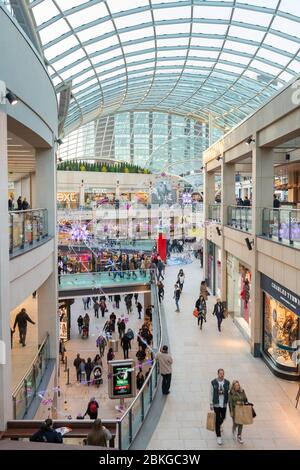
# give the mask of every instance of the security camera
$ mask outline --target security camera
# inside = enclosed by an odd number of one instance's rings
[[[247,236],[247,238],[245,238],[245,240],[247,247],[249,251],[252,251],[252,246],[254,246],[254,240],[250,240]]]
[[[286,161],[289,161],[290,159],[290,154],[286,154],[285,157]]]

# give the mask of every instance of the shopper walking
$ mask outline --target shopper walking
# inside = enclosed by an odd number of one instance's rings
[[[96,397],[92,397],[89,402],[87,408],[87,409],[83,417],[84,417],[87,415],[92,419],[94,420],[97,419],[98,415],[99,404],[98,403],[95,398]]]
[[[103,357],[106,345],[107,345],[107,341],[104,335],[99,335],[99,336],[96,341],[96,345],[99,349],[99,353],[101,358]]]
[[[207,297],[210,295],[205,281],[202,281],[200,287],[200,296],[201,294],[204,298],[206,302],[207,301]]]
[[[84,308],[84,310],[88,310],[88,299],[87,297],[83,297],[82,299]]]
[[[105,316],[105,312],[107,311],[107,307],[106,302],[102,299],[100,302],[100,309],[102,318],[106,317]]]
[[[115,355],[113,351],[113,348],[109,348],[107,355],[107,362],[112,361],[115,357]]]
[[[165,266],[162,260],[160,259],[158,259],[157,266],[157,270],[158,274],[157,279],[159,281],[161,277],[162,279],[163,280],[164,280],[164,276],[163,275],[165,267]]]
[[[132,297],[131,299],[130,295],[126,295],[125,300],[124,298],[127,311],[128,316],[132,311]]]
[[[156,354],[156,359],[158,360],[160,371],[161,376],[162,374],[162,393],[165,395],[171,393],[169,392],[171,381],[172,371],[172,367],[173,361],[172,357],[168,352],[168,347],[169,346],[165,345],[161,348],[161,351]]]
[[[80,370],[80,366],[82,359],[80,356],[79,352],[74,360],[73,364],[76,370],[76,377],[78,382],[82,381],[80,376],[81,374]]]
[[[237,440],[240,444],[244,443],[242,436],[243,424],[235,424],[235,414],[236,406],[242,405],[248,402],[248,400],[245,391],[242,389],[238,380],[234,380],[232,383],[229,395],[229,407],[231,416],[233,421],[232,434],[234,441],[236,438],[236,430],[237,432]]]
[[[177,281],[179,285],[180,289],[181,293],[182,291],[185,278],[185,275],[183,269],[180,269],[180,270],[177,276]]]
[[[144,383],[145,379],[144,374],[143,376],[142,370],[140,370],[137,375],[136,378],[136,386],[137,390],[140,390],[142,387]]]
[[[95,318],[99,318],[99,303],[96,301],[94,301],[93,306],[94,310]]]
[[[142,304],[139,302],[137,302],[136,306],[138,313],[139,317],[138,315],[138,319],[141,319],[141,313],[143,309]]]
[[[216,427],[215,427],[217,439],[217,444],[222,445],[223,441],[221,435],[221,428],[222,424],[225,419],[226,415],[226,411],[229,398],[229,391],[230,383],[225,377],[224,369],[220,368],[217,372],[217,378],[211,381],[210,402],[210,406],[211,410],[215,412],[216,418]]]
[[[164,285],[161,280],[157,283],[158,291],[158,295],[160,304],[161,302],[164,298]]]
[[[175,299],[176,308],[176,312],[180,312],[179,304],[180,294],[181,296],[181,291],[179,286],[180,285],[176,283],[174,286],[174,294],[173,298]]]
[[[115,332],[116,316],[114,312],[113,311],[110,315],[110,317],[109,317],[111,322],[112,330],[113,334]]]
[[[119,318],[117,324],[119,336],[119,339],[123,339],[122,338],[125,332],[126,326],[124,319]]]
[[[213,314],[214,315],[215,315],[217,319],[217,323],[219,332],[221,332],[221,324],[224,318],[225,318],[224,313],[224,307],[220,299],[218,298],[217,297],[217,301],[214,307]]]
[[[87,384],[88,386],[90,385],[91,375],[91,374],[93,370],[94,366],[92,362],[90,356],[87,360],[86,365],[85,363],[85,368]]]
[[[123,349],[124,359],[128,359],[129,355],[129,349],[131,349],[131,341],[126,334],[122,337],[121,342],[121,346]]]
[[[121,296],[119,294],[115,294],[117,295],[114,295],[114,301],[116,305],[116,308],[119,309],[120,307]]]
[[[19,333],[19,343],[24,347],[26,346],[25,341],[26,341],[27,327],[27,322],[31,323],[31,324],[35,325],[35,322],[31,319],[27,313],[25,308],[22,308],[20,312],[17,314],[13,327],[13,334],[15,331],[16,325],[18,325]]]
[[[196,302],[195,307],[198,311],[198,327],[200,323],[200,329],[202,330],[203,321],[207,322],[206,321],[206,312],[207,314],[206,302],[203,296],[201,294],[200,296]]]

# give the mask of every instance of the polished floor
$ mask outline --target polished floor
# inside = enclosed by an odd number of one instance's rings
[[[288,382],[275,377],[260,358],[254,358],[250,353],[248,344],[235,325],[231,318],[224,320],[221,333],[218,332],[215,318],[211,315],[214,298],[210,297],[207,319],[202,331],[197,327],[197,321],[192,313],[203,275],[197,261],[190,265],[184,267],[186,278],[180,305],[181,309],[179,313],[175,312],[173,289],[178,267],[167,267],[165,284],[166,292],[164,304],[171,350],[174,361],[171,389],[171,393],[165,398],[166,402],[159,422],[148,445],[148,449],[259,449],[300,449],[300,407],[295,410],[295,399],[298,388],[297,384]],[[249,400],[254,403],[257,415],[253,425],[244,427],[243,436],[245,442],[242,446],[233,440],[231,432],[232,421],[228,413],[224,426],[224,446],[218,446],[214,432],[206,431],[206,418],[209,407],[209,397],[210,381],[215,378],[218,367],[224,368],[226,377],[230,380],[238,379],[245,390]]]

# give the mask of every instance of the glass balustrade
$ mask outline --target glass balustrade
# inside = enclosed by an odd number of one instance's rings
[[[208,205],[208,220],[211,220],[215,222],[220,223],[221,221],[221,205],[219,204]]]
[[[140,283],[150,283],[154,278],[154,271],[149,269],[141,270],[143,269],[137,269],[135,270],[122,271],[120,270],[110,270],[99,272],[94,272],[70,274],[63,274],[59,275],[59,290],[73,289],[102,287],[107,286],[135,284]]]
[[[12,395],[13,407],[13,419],[23,419],[35,397],[37,396],[41,382],[48,364],[50,355],[49,344],[49,335],[47,334],[30,366],[23,377],[19,384],[14,391]]]
[[[247,206],[228,206],[228,220],[227,225],[236,229],[243,231],[248,232],[252,230],[252,208]]]
[[[9,251],[11,256],[20,252],[20,250],[24,250],[29,248],[48,236],[48,213],[47,209],[29,209],[31,210],[17,211],[9,211],[9,234],[10,238],[9,243]]]
[[[300,210],[294,209],[276,209],[264,208],[262,216],[262,235],[268,238],[281,243],[290,245],[300,248]]]
[[[134,400],[124,414],[120,419],[118,428],[119,436],[119,449],[124,451],[128,449],[138,433],[146,418],[152,404],[159,381],[159,368],[158,363],[154,361],[146,380],[141,389]],[[160,305],[158,301],[157,288],[153,285],[152,292],[152,300],[155,308],[153,314],[157,316],[153,322],[153,337],[157,337],[158,341],[153,348],[160,350],[162,342],[162,331]]]

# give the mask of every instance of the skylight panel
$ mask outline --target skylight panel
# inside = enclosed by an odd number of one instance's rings
[[[281,0],[280,6],[280,10],[284,12],[286,12],[296,16],[299,16],[300,12],[299,5],[299,1],[297,0]]]
[[[37,26],[39,26],[43,23],[56,16],[60,13],[59,11],[54,4],[52,0],[45,0],[33,8],[32,8]]]
[[[100,3],[90,7],[71,14],[67,16],[67,19],[70,23],[73,28],[77,27],[108,16],[108,12],[106,8],[104,3]]]
[[[113,24],[110,20],[103,23],[88,28],[81,31],[78,31],[77,34],[79,38],[82,42],[89,40],[109,32],[115,33],[115,30],[113,26]]]
[[[260,70],[268,75],[276,75],[281,72],[281,69],[277,67],[268,65],[263,63],[258,60],[253,60],[251,64],[251,67],[255,68],[259,70]]]
[[[84,46],[87,53],[92,54],[99,51],[100,52],[103,50],[110,48],[111,46],[115,46],[119,44],[118,40],[116,36],[113,36],[106,39],[98,40],[97,42]]]
[[[69,31],[71,30],[64,19],[61,19],[56,22],[55,21],[55,25],[51,25],[46,28],[42,29],[39,34],[43,44],[47,43]]]
[[[154,11],[154,15],[155,21],[164,20],[170,20],[174,19],[185,18],[190,19],[191,17],[191,7],[183,6],[179,6],[175,8],[174,7],[168,8],[155,9]]]
[[[223,40],[219,39],[209,38],[200,38],[192,37],[191,44],[191,46],[211,47],[216,48],[221,48],[223,43]]]
[[[134,26],[149,22],[152,22],[152,18],[149,10],[144,12],[142,12],[124,16],[123,17],[115,18],[115,23],[117,28],[120,29],[126,27]]]
[[[159,35],[164,35],[178,33],[189,33],[190,29],[190,24],[188,21],[187,23],[175,24],[158,24],[156,27],[156,34]]]
[[[233,15],[233,21],[237,21],[254,25],[265,26],[263,27],[268,27],[273,17],[273,15],[272,14],[264,13],[257,11],[236,8]]]
[[[59,60],[55,62],[55,66],[57,70],[59,70],[69,65],[86,56],[83,51],[82,49],[79,49],[74,52]]]
[[[264,43],[283,50],[288,52],[292,54],[294,54],[299,50],[300,46],[300,44],[291,40],[287,39],[271,33],[268,33],[264,41]]]
[[[272,30],[284,31],[287,34],[295,37],[300,38],[300,22],[292,21],[288,19],[276,16],[272,24]]]
[[[50,60],[58,55],[62,54],[67,51],[71,49],[73,47],[78,45],[79,44],[76,38],[72,35],[60,41],[56,44],[45,50],[45,55],[48,60]]]
[[[226,33],[227,29],[227,25],[219,24],[218,24],[216,19],[216,23],[208,23],[198,22],[200,23],[195,22],[193,23],[193,27],[192,31],[194,35],[194,33],[207,34],[212,34],[212,30],[214,35],[219,35],[224,36]]]
[[[284,66],[286,66],[290,59],[282,54],[279,54],[271,51],[262,47],[262,48],[258,50],[257,57],[262,57],[273,62],[275,63],[273,64],[278,64]]]
[[[56,2],[58,5],[63,11],[68,10],[77,6],[82,5],[83,1],[84,0],[56,0]]]
[[[241,43],[237,41],[233,41],[227,40],[225,43],[224,48],[232,50],[234,52],[242,52],[250,54],[253,56],[257,51],[258,47],[247,44]]]

